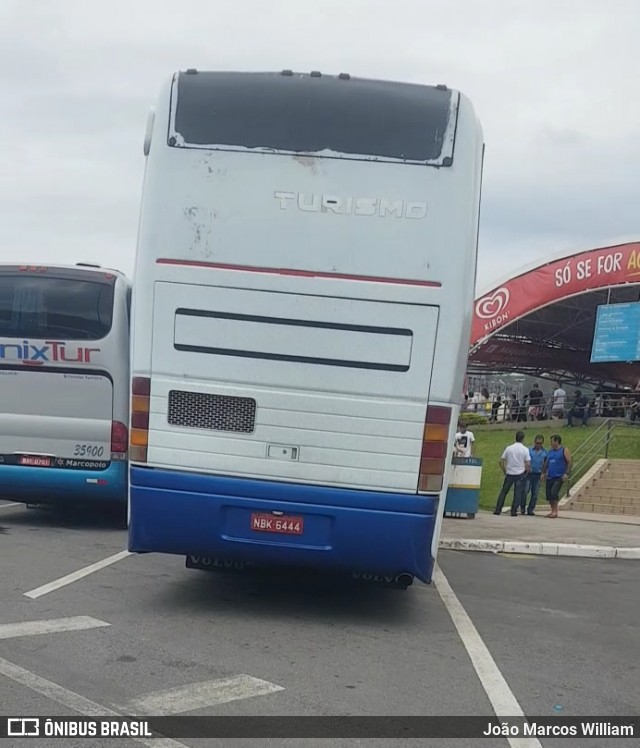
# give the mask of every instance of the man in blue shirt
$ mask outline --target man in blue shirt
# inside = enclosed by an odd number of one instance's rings
[[[533,447],[529,448],[531,459],[531,470],[527,477],[526,488],[521,500],[520,513],[524,516],[526,508],[526,514],[533,517],[538,497],[541,479],[548,453],[544,446],[544,437],[541,435],[536,435]],[[527,497],[530,494],[528,509],[526,506]]]
[[[571,472],[572,466],[572,456],[568,448],[562,446],[562,439],[560,435],[556,434],[551,436],[551,448],[548,453],[543,472],[543,480],[546,480],[546,497],[552,510],[546,516],[550,518],[558,518],[559,499],[561,490],[564,483],[568,478]]]

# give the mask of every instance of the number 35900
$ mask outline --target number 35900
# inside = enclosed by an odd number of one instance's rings
[[[79,457],[92,457],[99,458],[104,455],[104,446],[93,445],[91,444],[76,444],[74,450],[74,456]]]

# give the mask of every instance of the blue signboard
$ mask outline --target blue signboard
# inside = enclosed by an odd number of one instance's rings
[[[591,363],[640,361],[640,302],[617,304],[598,306],[591,356]]]

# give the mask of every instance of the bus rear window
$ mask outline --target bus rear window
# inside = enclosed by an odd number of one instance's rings
[[[13,337],[74,340],[97,340],[106,336],[111,329],[113,315],[114,283],[36,275],[11,274],[0,276],[0,337]]]
[[[176,99],[174,103],[174,128],[169,138],[169,145],[186,147],[235,148],[296,153],[311,153],[320,156],[373,160],[388,159],[449,166],[453,155],[457,95],[447,88],[362,79],[339,80],[334,77],[286,76],[270,73],[233,73],[199,72],[195,74],[179,74]]]

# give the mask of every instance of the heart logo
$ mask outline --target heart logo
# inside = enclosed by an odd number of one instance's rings
[[[505,309],[509,302],[510,298],[510,294],[507,288],[503,287],[498,289],[493,293],[482,298],[477,301],[475,310],[477,316],[483,319],[490,319],[496,317]]]

